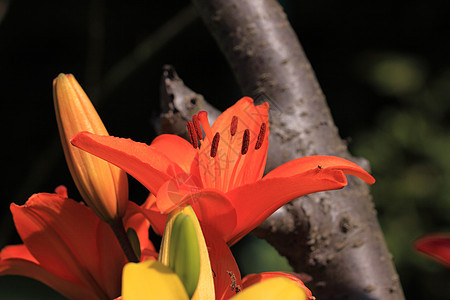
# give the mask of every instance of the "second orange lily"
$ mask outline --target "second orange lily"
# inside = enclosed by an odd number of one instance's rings
[[[120,285],[123,266],[128,262],[111,228],[104,222],[87,206],[68,198],[66,189],[62,186],[57,188],[56,193],[41,193],[33,195],[23,206],[11,204],[11,210],[17,230],[24,244],[7,246],[0,251],[0,275],[20,275],[36,279],[49,286],[70,299],[112,299],[120,295]],[[140,210],[135,204],[130,202],[124,218],[126,228],[133,228],[139,237],[143,260],[149,259],[153,260],[157,258],[157,254],[153,245],[148,238],[149,221],[140,214]]]

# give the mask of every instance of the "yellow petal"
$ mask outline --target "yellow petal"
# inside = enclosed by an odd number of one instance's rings
[[[188,300],[189,298],[179,277],[168,268],[158,261],[149,261],[151,260],[138,263],[129,263],[123,268],[122,291],[122,300],[160,299],[177,300]]]
[[[282,277],[277,277],[275,278],[269,279],[253,285],[242,291],[230,299],[235,300],[242,300],[259,299],[276,300],[280,299],[287,300],[306,300],[306,296],[302,288],[294,282],[289,279]]]
[[[159,256],[159,261],[168,266],[169,262],[170,237],[172,233],[173,223],[178,214],[181,213],[190,217],[193,221],[199,245],[200,259],[200,273],[197,287],[191,299],[198,300],[208,300],[215,299],[214,284],[210,261],[206,244],[200,225],[193,209],[189,206],[182,209],[176,210],[170,213],[167,220],[166,226],[162,240],[161,248]]]
[[[123,216],[128,200],[128,184],[125,172],[101,159],[98,158],[71,145],[69,141],[72,136],[82,131],[87,131],[101,135],[109,135],[91,102],[86,94],[76,80],[73,75],[60,74],[53,82],[53,93],[56,116],[62,144],[68,165],[73,178],[83,198],[90,208],[102,219],[108,223]]]

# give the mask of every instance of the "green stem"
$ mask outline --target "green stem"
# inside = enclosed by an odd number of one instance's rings
[[[134,251],[124,228],[122,219],[117,219],[108,224],[111,226],[111,227],[119,242],[119,243],[123,250],[129,262],[139,262],[139,260]]]

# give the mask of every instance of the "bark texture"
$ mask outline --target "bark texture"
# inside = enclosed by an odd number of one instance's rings
[[[206,25],[225,54],[244,93],[255,98],[263,98],[271,103],[271,132],[268,162],[266,171],[300,156],[319,154],[344,157],[368,168],[366,160],[352,157],[345,144],[340,138],[317,80],[296,36],[279,4],[273,0],[193,0]],[[283,255],[287,258],[296,271],[309,273],[314,279],[308,285],[318,299],[404,299],[400,283],[378,223],[368,186],[358,179],[350,177],[348,187],[339,191],[318,193],[292,201],[274,214],[253,233],[267,240]]]
[[[155,121],[155,127],[158,133],[159,134],[170,133],[180,135],[189,141],[189,136],[187,132],[186,125],[187,121],[192,120],[192,117],[200,111],[206,111],[208,114],[208,119],[211,125],[221,112],[207,102],[202,95],[195,92],[188,87],[187,87],[171,65],[165,65],[163,68],[163,72],[161,80],[160,93],[160,101],[161,111],[160,120]]]

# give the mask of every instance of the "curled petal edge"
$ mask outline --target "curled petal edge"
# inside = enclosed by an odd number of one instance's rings
[[[238,218],[236,227],[233,233],[225,238],[230,246],[235,243],[261,223],[279,208],[285,204],[298,197],[317,192],[338,189],[342,188],[347,185],[347,180],[344,173],[340,170],[330,169],[319,169],[318,168],[288,177],[265,177],[261,180],[255,183],[242,186],[235,189],[227,193],[227,196],[237,209],[236,214]],[[245,202],[240,200],[245,198]]]
[[[420,252],[432,258],[438,262],[444,265],[448,268],[450,268],[450,233],[436,233],[434,234],[429,234],[424,236],[417,240],[414,244],[415,249]]]
[[[286,177],[291,176],[311,170],[315,169],[319,170],[323,169],[340,170],[345,174],[355,176],[361,179],[368,184],[372,184],[375,183],[375,179],[366,171],[356,164],[343,158],[332,156],[315,155],[311,156],[308,156],[295,159],[284,164],[276,168],[267,174],[264,178],[281,177]]]

